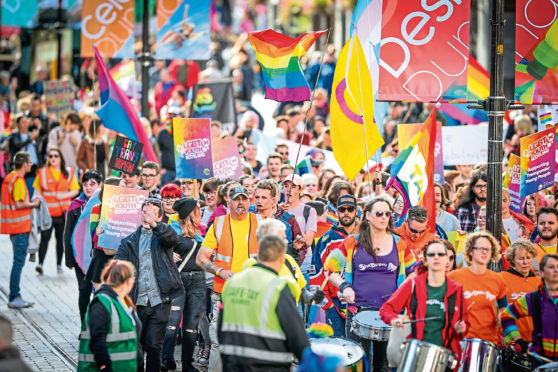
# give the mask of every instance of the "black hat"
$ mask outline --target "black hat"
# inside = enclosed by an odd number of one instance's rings
[[[193,198],[187,197],[186,198],[182,198],[174,202],[173,207],[171,208],[177,212],[180,219],[184,219],[187,218],[197,205],[197,200]]]
[[[229,197],[231,200],[235,200],[238,196],[243,195],[247,198],[249,198],[247,189],[245,187],[241,186],[236,186],[229,191]]]
[[[339,197],[337,201],[337,208],[341,207],[342,206],[351,206],[357,208],[357,203],[356,198],[352,195],[348,194],[344,194],[340,196]]]

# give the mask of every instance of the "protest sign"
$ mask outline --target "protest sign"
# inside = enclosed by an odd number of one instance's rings
[[[556,163],[555,155],[556,153],[556,137],[554,127],[525,137],[520,138],[521,170],[521,184],[520,195],[524,197],[553,186],[554,182],[554,175]]]
[[[210,1],[188,0],[158,0],[157,7],[156,59],[183,59],[184,55],[188,55],[188,59],[197,60],[207,60],[210,56]]]
[[[227,132],[231,134],[235,132],[237,125],[237,117],[235,107],[235,103],[231,81],[218,82],[198,84],[194,85],[192,97],[196,97],[192,100],[191,118],[210,118],[213,120],[217,120],[222,123],[221,132]]]
[[[238,149],[237,141],[235,137],[228,137],[223,139],[214,141],[213,144],[213,164],[214,176],[223,180],[228,178],[235,179],[239,178],[243,174],[241,161]]]
[[[442,122],[437,122],[436,142],[435,153],[435,167],[434,182],[440,184],[444,184],[444,167],[442,135]],[[397,129],[398,137],[398,141],[400,148],[406,148],[410,142],[423,126],[422,122],[417,124],[399,124]]]
[[[83,0],[82,7],[81,40],[81,57],[94,57],[93,45],[95,45],[103,57],[108,58],[134,58],[134,15],[135,11],[134,6],[134,1],[92,0]]]
[[[61,80],[50,80],[45,82],[44,86],[45,98],[45,105],[47,109],[47,114],[54,114],[59,117],[65,113],[70,112],[74,110],[74,101],[75,99],[74,88],[71,81]]]
[[[508,190],[510,194],[510,209],[514,212],[518,213],[522,213],[523,201],[525,200],[520,195],[520,167],[521,169],[520,161],[520,157],[514,154],[510,154],[510,156],[503,184]]]
[[[176,178],[199,179],[211,178],[213,175],[213,164],[210,119],[178,118],[173,118],[173,125],[174,149],[176,174]]]
[[[142,154],[143,144],[121,136],[116,136],[115,143],[109,163],[109,168],[132,175],[136,172]]]
[[[103,189],[103,193],[101,213],[99,223],[103,231],[98,237],[98,246],[102,248],[111,249],[117,249],[122,239],[134,232],[141,223],[141,206],[145,199],[148,198],[149,191],[110,185],[105,185]]]
[[[488,125],[461,125],[463,126],[442,127],[443,158],[445,166],[464,165],[481,163],[487,161],[488,139]]]

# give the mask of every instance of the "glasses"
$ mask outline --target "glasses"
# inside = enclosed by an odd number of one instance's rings
[[[177,200],[180,198],[172,197],[163,197],[162,200],[164,202],[168,202]]]
[[[421,234],[426,231],[426,228],[420,231],[416,230],[412,228],[411,228],[409,224],[407,224],[407,226],[411,232],[412,233],[417,234]]]
[[[473,187],[480,190],[485,189],[485,190],[487,189],[487,185],[476,185]]]
[[[348,213],[353,213],[355,211],[355,207],[342,207],[338,208],[338,210],[340,213],[350,212]]]
[[[391,217],[392,213],[391,211],[378,211],[375,213],[376,217],[381,217],[385,215],[387,218]]]
[[[58,158],[61,157],[57,154],[50,154],[49,153],[48,158]]]
[[[185,181],[181,182],[181,185],[192,185],[193,183],[193,181]]]
[[[153,178],[157,176],[156,174],[142,174],[142,177],[147,178]]]
[[[216,195],[216,191],[211,191],[213,192],[204,192],[203,194],[207,196],[214,196]]]
[[[436,256],[441,257],[447,256],[447,253],[443,252],[435,252],[433,253],[427,253],[426,256],[431,258]]]
[[[473,250],[475,250],[479,251],[483,253],[488,253],[492,251],[492,248],[482,247],[473,247]]]

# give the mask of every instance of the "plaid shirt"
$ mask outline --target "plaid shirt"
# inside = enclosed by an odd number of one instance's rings
[[[480,207],[476,203],[472,202],[465,206],[461,207],[456,210],[455,215],[460,223],[463,230],[469,233],[474,231],[477,225],[477,218]]]

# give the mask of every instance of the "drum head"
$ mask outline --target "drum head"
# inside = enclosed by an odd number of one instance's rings
[[[361,360],[364,356],[364,352],[361,346],[352,341],[338,338],[325,338],[321,339],[310,339],[310,343],[312,351],[319,355],[328,356],[336,356],[342,359],[345,366],[354,364]]]
[[[358,312],[354,317],[354,321],[358,324],[369,326],[373,326],[375,328],[391,328],[383,322],[379,314],[379,311],[369,310],[367,311]]]

